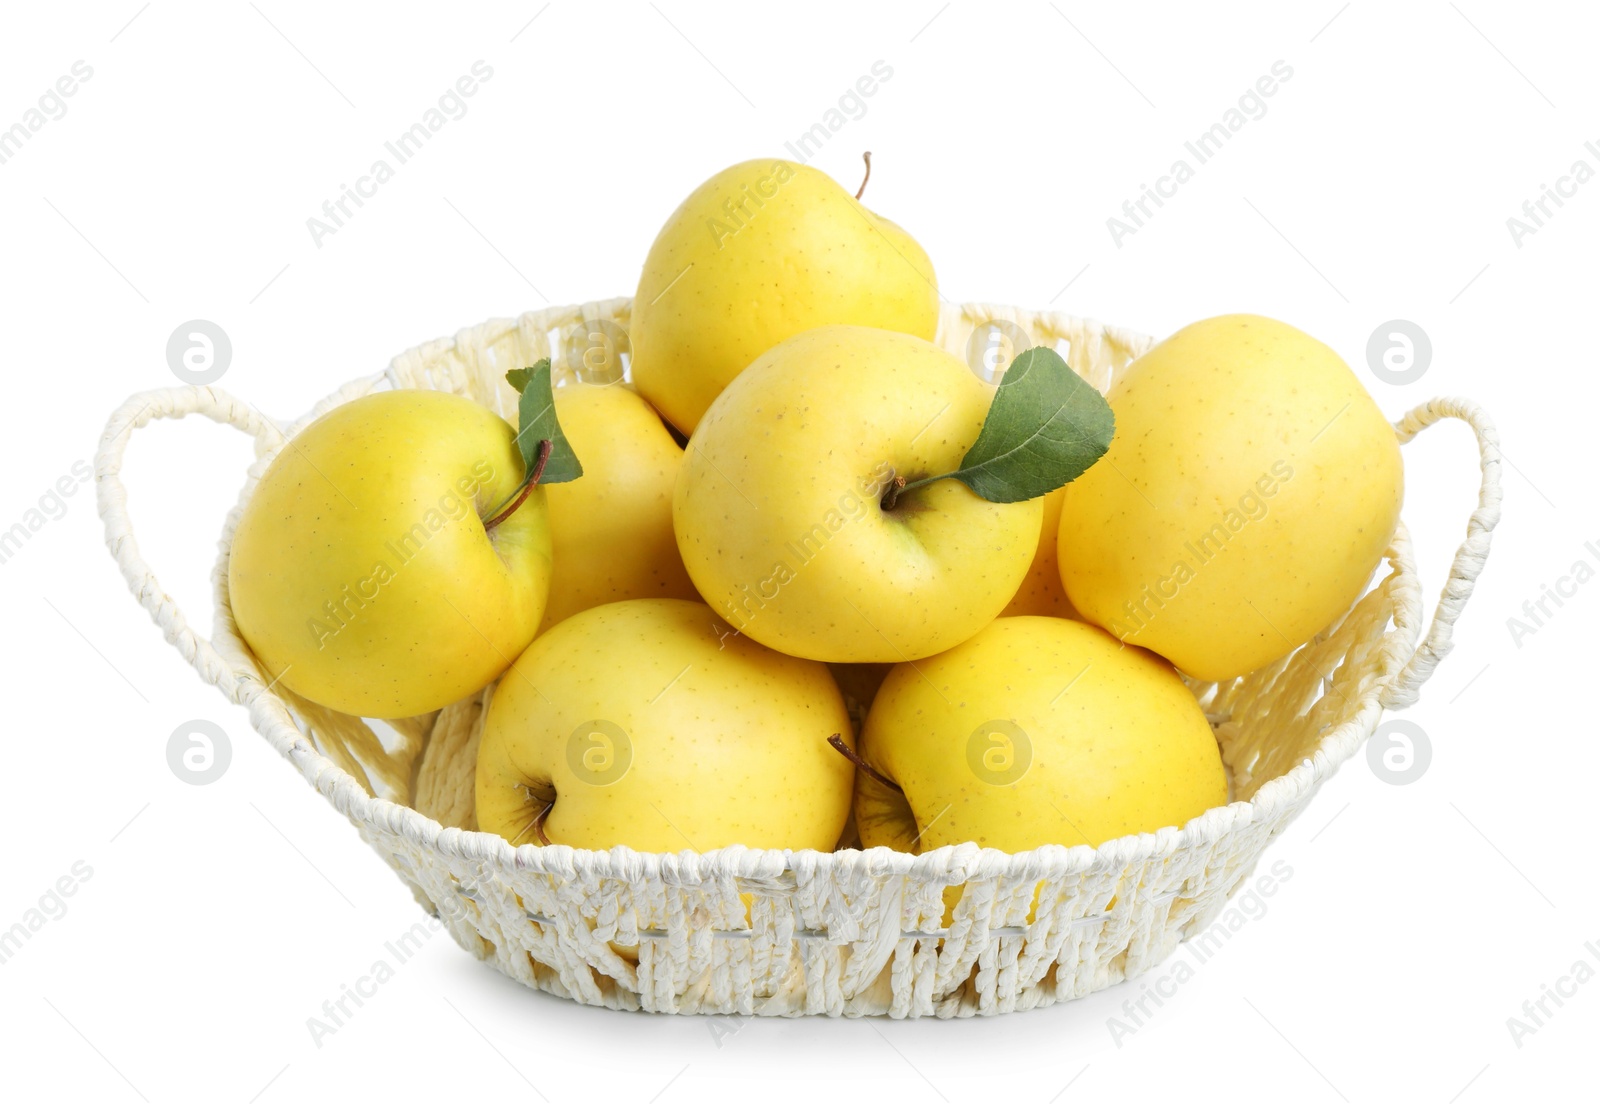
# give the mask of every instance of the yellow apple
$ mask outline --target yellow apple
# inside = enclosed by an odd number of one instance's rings
[[[1094,626],[1054,617],[1024,616],[996,620],[970,641],[914,665],[896,665],[875,698],[857,749],[862,759],[901,789],[896,791],[862,771],[857,776],[856,818],[864,846],[920,852],[965,842],[1016,853],[1048,844],[1096,846],[1116,837],[1180,825],[1227,800],[1227,781],[1216,740],[1201,708],[1169,664],[1145,650],[1124,646]]]
[[[1042,497],[1042,526],[1034,557],[1022,585],[1002,612],[1002,616],[1043,615],[1071,618],[1077,614],[1066,594],[1058,568],[1057,549],[1060,516],[1065,493],[1064,486]]]
[[[635,297],[630,330],[633,378],[641,394],[685,433],[690,433],[719,392],[758,356],[778,342],[811,328],[828,324],[858,324],[900,331],[932,340],[938,322],[939,304],[934,270],[926,254],[906,231],[870,211],[823,172],[787,161],[766,158],[737,164],[710,178],[687,197],[662,228],[647,257]]]
[[[681,561],[672,529],[672,490],[683,453],[655,411],[643,399],[620,383],[603,386],[577,383],[554,389],[555,412],[568,441],[585,466],[582,479],[547,487],[546,491],[555,564],[543,629],[591,606],[633,598],[698,598]]]
[[[756,848],[832,850],[849,813],[854,766],[827,743],[834,733],[851,742],[850,719],[827,667],[774,652],[735,632],[702,603],[679,600],[632,600],[583,610],[541,634],[497,685],[479,749],[475,781],[478,825],[519,845],[541,840],[599,851],[621,845],[648,852],[704,851],[735,844]]]
[[[956,358],[917,337],[867,327],[829,326],[808,331],[778,345],[756,360],[713,404],[690,440],[674,493],[674,526],[684,562],[701,595],[743,634],[788,654],[833,662],[898,662],[931,655],[969,638],[1006,607],[1027,571],[1040,534],[1042,501],[992,504],[955,479],[938,480],[901,495],[892,510],[883,509],[881,496],[892,480],[912,481],[955,471],[978,435],[995,391]]]
[[[421,390],[374,393],[335,408],[304,429],[272,461],[246,505],[235,534],[228,567],[229,598],[237,629],[272,677],[306,698],[347,714],[379,718],[408,717],[439,708],[483,688],[506,668],[531,640],[543,614],[551,573],[551,542],[542,487],[490,532],[484,524],[522,485],[524,470],[511,427],[495,414],[457,395]]]
[[[1133,363],[1108,395],[1118,428],[1107,457],[1067,487],[1059,527],[1059,565],[1066,592],[1081,615],[1125,641],[1155,650],[1195,679],[1225,680],[1254,670],[1289,653],[1341,615],[1364,589],[1396,529],[1403,493],[1402,462],[1394,431],[1348,366],[1332,349],[1287,324],[1257,316],[1233,314],[1186,326]]]

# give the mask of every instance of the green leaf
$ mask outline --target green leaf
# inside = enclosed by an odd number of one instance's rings
[[[524,463],[524,472],[531,475],[537,463],[540,441],[551,441],[551,450],[539,480],[540,485],[567,482],[582,476],[583,469],[565,436],[556,417],[552,388],[550,359],[545,358],[532,367],[510,370],[506,375],[507,381],[520,393],[517,444]]]
[[[510,370],[506,374],[506,379],[520,395],[525,389],[527,384],[540,366],[549,367],[549,358],[542,360],[537,366]]]
[[[1100,393],[1070,369],[1053,349],[1035,346],[1021,353],[1006,371],[978,437],[956,471],[910,483],[899,494],[946,477],[959,480],[984,499],[1000,504],[1035,499],[1067,484],[1085,472],[1108,450],[1114,433],[1114,414]]]

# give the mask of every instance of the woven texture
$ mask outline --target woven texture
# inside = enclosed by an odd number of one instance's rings
[[[708,853],[648,854],[523,845],[476,831],[472,807],[472,767],[491,688],[425,717],[374,722],[339,715],[273,686],[239,636],[229,609],[226,574],[233,531],[259,476],[286,439],[330,408],[377,389],[423,388],[457,392],[514,419],[514,398],[504,372],[553,355],[558,379],[571,379],[591,333],[627,330],[631,301],[620,299],[493,320],[398,356],[386,371],[350,382],[291,426],[279,427],[246,403],[215,388],[171,388],[135,395],[110,417],[96,462],[99,505],[109,547],[135,595],[172,644],[203,678],[248,710],[252,725],[347,818],[466,950],[529,986],[599,1006],[679,1013],[959,1016],[1021,1010],[1081,996],[1145,971],[1212,924],[1273,839],[1307,806],[1323,782],[1370,737],[1384,709],[1407,706],[1450,647],[1451,630],[1484,563],[1499,512],[1499,451],[1493,425],[1470,401],[1437,398],[1395,424],[1402,443],[1445,417],[1468,422],[1481,446],[1480,497],[1425,637],[1423,602],[1403,522],[1368,592],[1340,619],[1291,656],[1227,685],[1190,685],[1214,726],[1231,779],[1232,801],[1177,828],[1086,846],[1008,854],[968,844],[916,856],[879,849],[824,853],[724,849]],[[257,457],[223,532],[213,582],[217,615],[210,640],[193,631],[142,557],[127,512],[120,467],[131,433],[151,422],[191,414],[234,426],[254,437]],[[992,322],[1020,326],[1035,344],[1055,346],[1083,378],[1104,391],[1151,339],[1069,316],[979,304],[946,308],[938,343],[961,357],[975,328]],[[944,924],[944,889],[964,886],[948,929]]]

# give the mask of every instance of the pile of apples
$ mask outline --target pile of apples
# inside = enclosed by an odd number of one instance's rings
[[[933,266],[915,240],[817,170],[777,159],[739,163],[706,181],[677,208],[650,249],[632,308],[630,381],[553,383],[548,361],[507,374],[519,397],[519,427],[463,397],[418,389],[375,393],[333,409],[286,444],[262,476],[236,530],[227,574],[233,618],[269,678],[315,703],[356,716],[391,719],[425,714],[496,684],[476,756],[476,825],[516,843],[670,852],[728,847],[828,850],[857,844],[918,852],[964,842],[1015,852],[1047,844],[1089,844],[1182,823],[1228,800],[1228,782],[1213,731],[1185,680],[1227,681],[1282,658],[1337,618],[1362,593],[1398,524],[1403,474],[1394,432],[1348,367],[1330,348],[1286,324],[1248,314],[1209,319],[1182,329],[1129,366],[1104,398],[1044,347],[1019,354],[997,385],[933,344],[940,308]]]

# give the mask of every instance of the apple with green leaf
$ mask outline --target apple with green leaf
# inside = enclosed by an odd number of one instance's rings
[[[698,589],[720,616],[758,642],[792,655],[831,662],[903,662],[941,652],[975,635],[1012,600],[1033,559],[1041,533],[1042,497],[1084,471],[1109,448],[1114,423],[1104,399],[1049,348],[1030,349],[1014,360],[998,388],[980,379],[961,361],[919,337],[867,327],[829,325],[798,334],[757,358],[711,405],[689,441],[674,493],[674,526],[683,561]]]
[[[505,670],[532,639],[545,609],[551,574],[551,538],[543,485],[574,480],[583,473],[554,416],[548,361],[507,374],[520,393],[520,432],[494,413],[460,396],[420,389],[373,393],[335,408],[298,433],[273,459],[244,508],[229,555],[228,588],[233,620],[270,679],[317,703],[351,715],[392,719],[426,713],[479,690]]]

